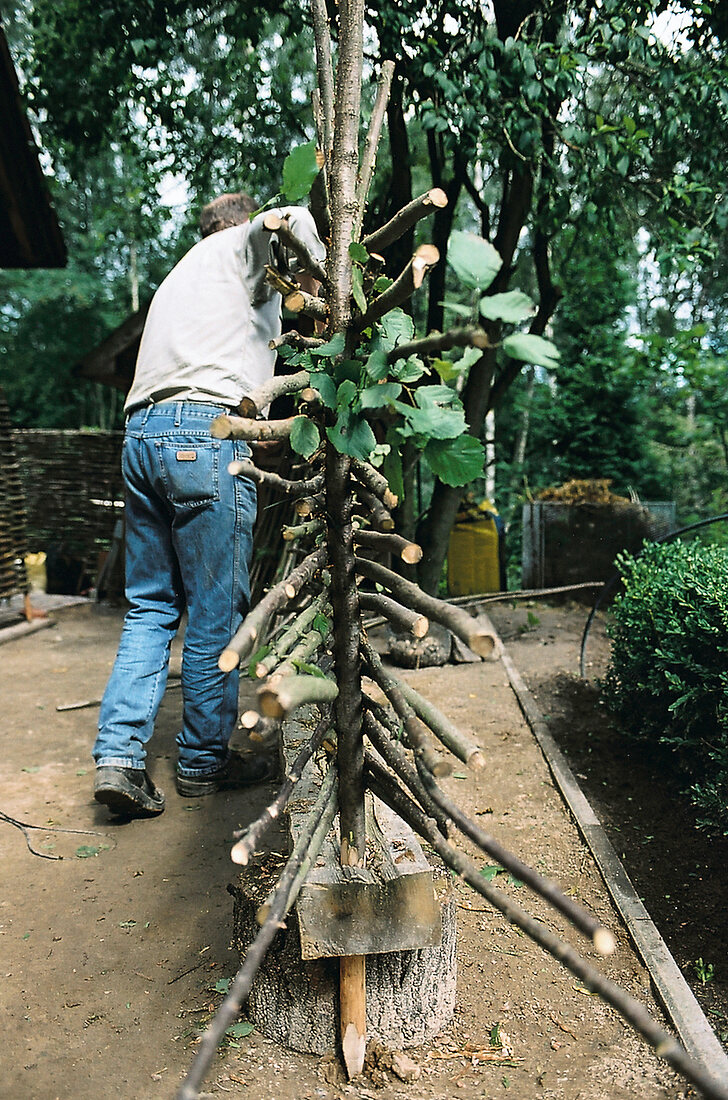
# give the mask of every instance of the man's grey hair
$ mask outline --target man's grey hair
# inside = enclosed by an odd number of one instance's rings
[[[203,238],[216,232],[248,221],[249,217],[259,206],[254,199],[245,192],[227,193],[219,196],[203,207],[200,216],[200,230]]]

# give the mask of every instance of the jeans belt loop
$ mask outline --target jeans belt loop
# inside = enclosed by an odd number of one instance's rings
[[[176,404],[174,426],[178,428],[181,424],[183,409],[183,402],[179,400]]]

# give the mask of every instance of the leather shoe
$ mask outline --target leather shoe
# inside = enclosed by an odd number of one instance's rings
[[[161,789],[155,787],[145,769],[120,768],[109,766],[101,766],[96,769],[94,788],[94,797],[97,802],[108,806],[111,813],[121,816],[132,817],[146,817],[161,814],[165,806],[165,796]]]
[[[263,755],[243,754],[232,752],[226,764],[212,773],[198,777],[187,777],[177,772],[176,783],[178,793],[185,797],[195,797],[208,795],[223,790],[237,789],[263,782],[272,774],[272,766],[270,760]]]

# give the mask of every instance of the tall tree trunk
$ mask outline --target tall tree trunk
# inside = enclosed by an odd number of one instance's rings
[[[327,506],[332,579],[331,590],[334,630],[334,656],[339,693],[335,708],[338,743],[339,793],[341,834],[363,859],[365,852],[365,833],[361,685],[359,658],[359,612],[354,570],[353,529],[351,520],[352,498],[349,482],[350,459],[327,444]],[[330,332],[347,331],[351,316],[352,263],[349,248],[358,213],[356,187],[359,164],[358,139],[359,135],[363,42],[363,0],[342,0],[339,12],[339,56],[336,85],[334,141],[331,160],[332,243],[328,261],[328,273],[331,285],[329,300]],[[353,338],[348,333],[347,345]]]
[[[423,549],[423,558],[418,571],[419,583],[426,592],[434,595],[438,586],[447,552],[450,531],[456,519],[463,493],[463,488],[448,486],[436,480],[429,511],[420,528],[418,540]],[[501,214],[494,244],[503,259],[503,266],[493,286],[495,292],[507,289],[516,247],[531,206],[532,190],[531,172],[524,166],[518,166],[507,172],[504,181]],[[491,389],[496,365],[495,349],[487,349],[478,363],[471,368],[462,397],[469,432],[477,438],[481,437],[486,413],[493,405]],[[440,272],[443,286],[436,296],[433,282],[430,289],[431,301],[442,301],[444,294],[444,270]],[[499,329],[493,327],[492,338],[495,342],[499,337]]]
[[[444,313],[443,302],[445,296],[447,248],[458,200],[464,184],[466,169],[459,159],[455,161],[452,178],[446,182],[443,177],[443,155],[436,136],[430,131],[428,135],[428,148],[433,186],[443,188],[448,198],[447,207],[436,209],[432,224],[432,242],[439,251],[440,260],[429,276],[427,331],[442,330]]]
[[[408,131],[404,115],[403,98],[404,87],[401,77],[395,72],[387,113],[390,154],[392,163],[389,192],[385,208],[387,214],[381,220],[382,225],[413,199],[410,146]],[[411,259],[414,249],[414,238],[415,228],[414,226],[384,250],[388,273],[395,278],[402,272]]]

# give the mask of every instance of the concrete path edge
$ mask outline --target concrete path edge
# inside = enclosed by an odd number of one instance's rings
[[[555,782],[565,800],[596,863],[608,891],[640,956],[649,972],[658,996],[684,1047],[718,1081],[728,1081],[728,1057],[635,889],[593,809],[580,787],[563,754],[550,733],[533,696],[504,648],[501,658],[510,683],[526,720],[540,747]]]

